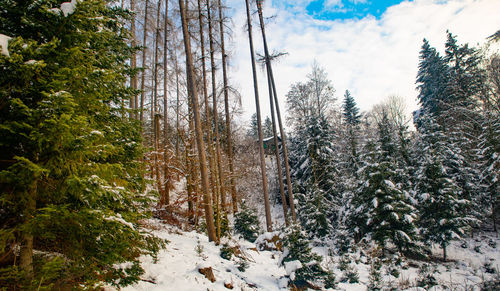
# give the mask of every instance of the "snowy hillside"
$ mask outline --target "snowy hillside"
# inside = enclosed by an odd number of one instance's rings
[[[223,239],[221,245],[217,246],[208,240],[207,236],[194,231],[186,232],[152,219],[150,225],[158,236],[169,241],[165,250],[160,251],[156,263],[151,256],[142,256],[141,261],[145,271],[140,282],[122,289],[127,291],[140,290],[229,290],[288,290],[289,277],[284,266],[280,265],[281,251],[272,251],[258,250],[255,244],[239,239]],[[386,264],[380,268],[381,286],[394,288],[398,290],[427,290],[416,287],[419,281],[424,282],[434,277],[438,285],[428,290],[481,290],[482,282],[494,280],[499,275],[495,274],[500,266],[500,240],[490,235],[483,235],[473,239],[453,242],[449,250],[449,263],[437,262],[404,261],[398,266],[396,261]],[[312,249],[323,257],[323,265],[331,269],[335,274],[338,282],[336,290],[369,290],[371,271],[374,264],[366,250],[349,255],[353,262],[342,267],[345,256],[327,256],[328,248],[318,247]],[[221,257],[221,249],[225,243],[238,252],[228,260]],[[198,271],[204,268],[211,268],[215,279],[213,283]],[[355,283],[350,273],[358,273],[359,282]],[[242,260],[249,264],[245,270],[241,269]],[[271,237],[269,232],[259,238]],[[437,257],[440,253],[440,249],[435,249]]]

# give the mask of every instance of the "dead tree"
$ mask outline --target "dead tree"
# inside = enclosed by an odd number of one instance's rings
[[[266,217],[266,221],[267,231],[272,231],[272,223],[270,209],[269,196],[267,180],[266,167],[264,153],[263,142],[262,127],[259,96],[258,87],[257,77],[255,56],[252,33],[251,15],[250,13],[249,0],[244,0],[246,1],[247,23],[250,51],[252,66],[254,89],[256,108],[258,130],[259,146],[260,159],[262,182],[263,191]]]
[[[195,131],[198,153],[202,182],[202,188],[204,200],[205,216],[209,241],[217,241],[213,216],[212,202],[208,191],[209,187],[209,182],[206,164],[206,159],[205,146],[202,133],[202,129],[200,117],[197,87],[194,78],[194,72],[189,32],[185,5],[183,0],[179,0],[179,6],[180,10],[184,44],[186,60],[186,69],[188,93],[192,102]]]
[[[226,149],[228,157],[229,171],[231,192],[233,213],[236,213],[238,210],[237,199],[236,186],[235,182],[233,148],[232,142],[231,125],[231,119],[229,109],[228,83],[227,72],[227,56],[225,51],[224,32],[224,19],[223,17],[221,0],[218,0],[219,23],[220,27],[220,40],[222,60],[224,100],[225,110],[226,139]]]
[[[282,123],[277,96],[276,88],[273,75],[270,56],[267,44],[262,8],[262,0],[256,0],[259,17],[260,25],[263,41],[268,80],[268,84],[270,84],[272,88],[272,98],[276,107],[276,112],[281,135],[283,152],[285,167],[287,184],[288,196],[290,205],[290,209],[293,221],[296,221],[296,215],[295,211],[294,200],[291,183],[291,178],[289,165],[288,158],[288,153],[287,148],[286,135]],[[283,203],[287,203],[284,200]]]

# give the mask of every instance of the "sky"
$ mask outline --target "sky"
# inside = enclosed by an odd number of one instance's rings
[[[292,84],[305,81],[314,61],[324,68],[336,91],[335,95],[340,105],[345,91],[349,90],[362,110],[367,111],[391,95],[401,96],[406,101],[408,114],[417,108],[415,79],[418,69],[418,58],[423,39],[427,38],[432,46],[443,52],[447,29],[457,36],[459,43],[468,43],[474,46],[483,45],[488,37],[500,29],[500,0],[415,0],[411,1],[381,0],[298,0],[294,1],[276,0],[266,0],[264,4],[264,16],[267,17],[266,32],[270,51],[288,53],[273,65],[281,111],[286,111],[285,96]],[[245,0],[229,0],[225,3],[230,9],[233,21],[233,31],[231,51],[231,83],[241,92],[243,113],[241,118],[245,123],[255,111],[253,84],[247,33],[245,29],[246,19]],[[260,98],[263,117],[269,115],[268,92],[264,71],[259,68],[258,73]],[[257,17],[254,17],[253,26],[254,43],[256,52],[262,54],[262,38],[258,26]],[[257,9],[252,7],[253,13]]]

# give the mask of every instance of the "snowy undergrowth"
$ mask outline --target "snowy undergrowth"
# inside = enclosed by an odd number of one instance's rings
[[[161,251],[156,262],[150,256],[142,256],[141,261],[146,273],[141,276],[143,280],[122,290],[228,290],[227,285],[233,286],[233,290],[286,290],[288,282],[287,270],[280,263],[281,251],[257,251],[256,244],[240,239],[223,239],[222,243],[218,246],[208,240],[207,236],[194,231],[184,232],[175,227],[164,224],[157,220],[151,220],[150,224],[155,230],[156,235],[169,241],[166,249]],[[388,259],[383,262],[378,270],[380,277],[379,286],[383,288],[396,288],[392,290],[480,290],[482,283],[496,279],[500,262],[500,240],[489,234],[484,234],[473,239],[453,242],[449,247],[449,261],[445,263],[437,261],[428,262],[404,260],[400,262]],[[369,290],[374,262],[369,249],[360,250],[343,256],[336,256],[326,247],[314,247],[313,251],[323,256],[322,266],[334,272],[337,282],[337,290]],[[231,246],[238,246],[242,253],[240,257],[246,258],[247,265],[245,270],[239,269],[242,259],[234,255],[228,260],[221,257],[221,250],[224,244]],[[434,276],[437,285],[423,289],[416,286],[428,275]],[[212,267],[216,282],[209,281],[198,269]],[[435,257],[439,257],[442,251],[436,247],[433,251]],[[352,279],[348,273],[357,273],[357,281]],[[347,258],[347,263],[341,264]]]
[[[270,251],[257,251],[254,244],[241,240],[223,240],[222,244],[218,246],[208,240],[206,235],[194,232],[184,232],[174,227],[161,224],[157,221],[153,221],[156,228],[155,234],[169,241],[167,248],[159,253],[157,263],[150,256],[140,258],[146,273],[142,277],[143,281],[123,289],[126,290],[229,290],[223,285],[229,283],[237,290],[279,290],[279,279],[285,275],[285,268],[278,266],[278,256]],[[247,260],[248,266],[245,271],[238,270],[241,259],[232,256],[231,260],[223,259],[220,255],[220,249],[225,242],[232,246],[239,245]],[[211,267],[215,276],[216,281],[212,283],[203,275],[198,270],[207,267]]]

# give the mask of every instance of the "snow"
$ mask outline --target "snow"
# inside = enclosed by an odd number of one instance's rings
[[[220,246],[208,241],[206,235],[194,231],[186,232],[176,227],[165,225],[156,220],[149,220],[148,224],[153,225],[154,233],[158,236],[169,241],[165,250],[160,251],[156,263],[151,256],[141,256],[141,263],[145,271],[139,282],[122,289],[126,291],[145,290],[227,290],[223,283],[231,283],[235,290],[287,290],[289,281],[297,270],[303,266],[299,261],[285,262],[282,266],[280,263],[281,251],[257,251],[254,243],[237,239],[224,238]],[[493,234],[482,234],[475,237],[453,242],[448,246],[448,262],[428,262],[419,261],[403,262],[403,266],[395,266],[401,273],[397,278],[390,274],[389,267],[385,264],[380,270],[382,277],[383,286],[391,286],[397,290],[426,290],[415,287],[419,276],[419,268],[424,264],[430,265],[430,272],[436,279],[439,286],[434,286],[428,290],[479,290],[479,285],[485,280],[492,280],[496,275],[487,272],[484,266],[488,265],[494,268],[500,264],[500,240]],[[348,266],[359,273],[359,283],[339,282],[336,290],[367,290],[370,276],[370,257],[359,250],[349,254],[351,262]],[[333,271],[338,281],[346,273],[338,268],[339,256],[332,254],[327,246],[317,246],[312,250],[323,257],[322,265]],[[220,248],[223,243],[239,247],[249,266],[244,272],[238,270],[237,265],[241,259],[233,256],[229,261],[220,257]],[[208,267],[212,268],[216,280],[213,284],[197,270]],[[432,250],[434,256],[439,258],[443,251],[435,245]],[[271,232],[261,235],[261,239],[273,237],[277,232]],[[397,234],[409,240],[404,231]],[[116,267],[127,268],[127,262]],[[106,290],[115,290],[109,286]]]
[[[293,273],[297,270],[301,268],[302,268],[302,264],[300,261],[296,260],[292,261],[286,262],[284,264],[285,266],[286,274],[290,276]]]
[[[76,8],[77,1],[75,0],[70,1],[72,2],[66,2],[62,3],[60,7],[61,7],[61,11],[62,11],[64,16],[66,17],[71,14],[73,14]]]
[[[255,251],[255,244],[243,240],[227,239],[221,242],[233,246],[238,244],[243,254],[248,260],[249,267],[243,272],[238,270],[237,265],[240,259],[233,256],[231,260],[227,260],[220,257],[220,247],[209,241],[206,235],[198,233],[194,231],[186,232],[175,227],[164,225],[153,219],[151,223],[158,229],[153,232],[158,236],[169,241],[165,250],[161,250],[158,255],[158,261],[154,262],[153,258],[149,256],[142,256],[141,261],[146,273],[140,277],[144,280],[122,289],[126,291],[145,290],[215,290],[228,290],[223,283],[232,283],[234,290],[287,290],[288,281],[284,267],[278,264],[279,255],[268,251]],[[213,271],[216,281],[212,283],[197,271],[201,267],[211,267]],[[197,248],[201,249],[201,255],[196,250]]]
[[[6,56],[9,57],[8,44],[9,40],[13,38],[3,34],[0,34],[0,40],[1,54]]]

